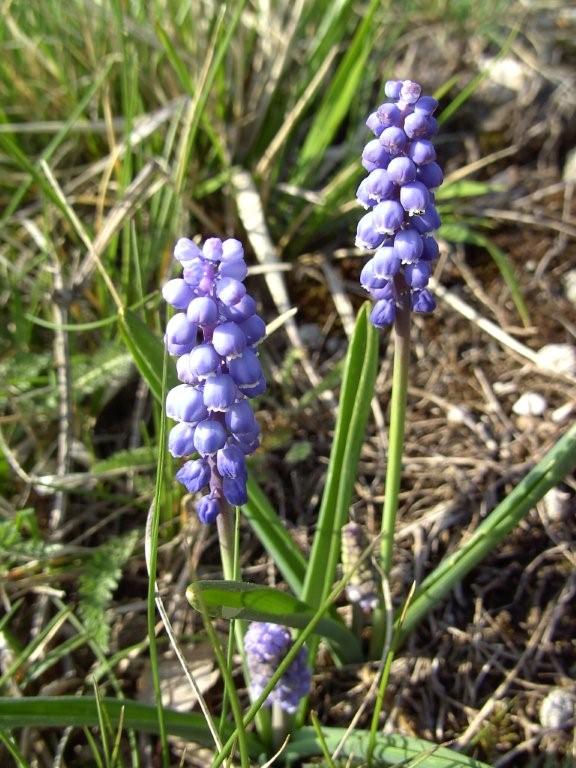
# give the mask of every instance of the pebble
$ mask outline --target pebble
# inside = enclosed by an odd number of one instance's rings
[[[573,148],[568,152],[564,166],[563,171],[563,180],[568,183],[576,183],[576,148]]]
[[[521,416],[542,416],[547,407],[547,402],[545,398],[538,393],[532,392],[526,392],[513,404],[512,409],[515,414]]]
[[[537,361],[538,365],[555,373],[566,375],[572,377],[576,377],[576,350],[571,344],[548,344],[541,348],[537,353]]]
[[[549,522],[558,522],[567,517],[571,504],[571,493],[558,487],[554,487],[544,495],[543,500],[545,514]]]
[[[559,688],[555,688],[544,699],[541,705],[539,714],[541,725],[546,728],[553,728],[558,729],[564,727],[574,715],[574,699],[568,692]]]
[[[565,294],[568,299],[571,303],[576,304],[576,269],[574,269],[569,271],[563,276],[562,280],[564,287]]]
[[[551,415],[552,421],[555,423],[562,423],[568,420],[571,416],[576,407],[576,404],[573,402],[567,402],[553,411]]]

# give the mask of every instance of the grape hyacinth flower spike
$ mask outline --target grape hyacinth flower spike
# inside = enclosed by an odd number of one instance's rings
[[[246,291],[243,281],[247,273],[242,243],[235,239],[208,238],[201,247],[188,238],[180,238],[173,254],[183,269],[182,277],[170,280],[163,287],[163,296],[177,311],[166,325],[165,342],[169,354],[177,357],[177,375],[182,383],[171,390],[166,397],[166,414],[177,422],[169,434],[169,450],[174,457],[189,457],[196,452],[199,456],[184,463],[175,477],[193,494],[207,487],[210,491],[200,498],[196,506],[200,522],[213,523],[222,511],[225,501],[236,507],[247,502],[245,455],[253,452],[259,445],[259,430],[249,400],[265,391],[266,385],[256,348],[265,335],[265,324],[256,313],[256,302]]]
[[[435,307],[435,300],[428,288],[433,262],[438,258],[438,245],[431,233],[441,225],[435,205],[435,189],[443,182],[443,173],[436,161],[436,152],[431,140],[437,131],[437,123],[433,115],[439,103],[432,97],[423,94],[420,85],[410,80],[385,82],[385,93],[389,100],[378,107],[368,118],[366,124],[375,137],[368,142],[362,154],[362,163],[369,175],[361,182],[357,192],[357,199],[368,211],[358,223],[356,245],[374,252],[361,271],[360,282],[374,301],[369,319],[376,328],[393,327],[394,359],[386,475],[382,516],[380,565],[383,576],[388,579],[392,567],[393,545],[402,469],[410,356],[411,312],[431,312]],[[374,657],[379,658],[384,644],[386,616],[382,606],[375,606],[371,646]],[[354,555],[358,544],[348,531],[349,540],[345,542],[344,557]]]
[[[368,211],[358,223],[356,246],[376,251],[362,271],[360,282],[375,303],[371,315],[372,325],[381,328],[394,324],[398,311],[431,312],[435,307],[435,301],[427,286],[431,271],[431,264],[438,256],[438,246],[431,232],[441,225],[435,206],[434,190],[443,182],[442,170],[436,162],[436,154],[431,139],[437,131],[437,123],[433,115],[438,103],[432,96],[421,95],[421,86],[411,80],[386,82],[385,94],[391,101],[381,105],[368,118],[366,124],[376,138],[369,141],[362,154],[362,164],[369,173],[358,188],[357,199]]]
[[[261,694],[279,665],[290,649],[292,644],[291,634],[287,628],[273,623],[251,622],[244,638],[244,646],[250,678],[250,695],[252,700],[256,700]],[[307,650],[302,646],[295,659],[281,677],[268,696],[265,703],[267,706],[274,704],[289,714],[293,714],[297,709],[300,700],[309,693],[311,686],[311,673],[307,663]]]

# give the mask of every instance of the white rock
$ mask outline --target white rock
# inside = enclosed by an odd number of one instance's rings
[[[576,148],[568,152],[563,171],[563,180],[569,183],[576,183]]]
[[[538,365],[556,373],[574,377],[576,374],[576,350],[571,344],[548,344],[541,348],[537,353],[537,357]]]
[[[568,692],[557,687],[549,693],[542,702],[540,709],[540,721],[542,726],[546,728],[561,728],[573,717],[574,711],[574,699]]]
[[[544,508],[546,516],[549,522],[557,522],[567,517],[571,504],[571,495],[569,491],[565,491],[558,487],[554,487],[547,493],[543,497]]]
[[[514,413],[521,416],[542,416],[547,407],[547,402],[545,398],[538,393],[532,392],[526,392],[516,401],[512,407]]]
[[[470,420],[470,414],[468,409],[455,405],[451,405],[447,412],[447,420],[451,423],[460,424],[465,423]]]
[[[564,286],[564,290],[567,298],[574,304],[576,304],[576,268],[567,272],[563,277],[562,281]]]
[[[576,405],[572,402],[567,402],[553,411],[551,415],[552,421],[555,423],[562,423],[568,420],[572,414],[576,407]]]
[[[489,80],[503,87],[516,92],[523,91],[529,84],[531,77],[530,69],[524,64],[518,60],[511,57],[498,58],[494,57],[483,57],[480,62],[481,69],[487,72]]]

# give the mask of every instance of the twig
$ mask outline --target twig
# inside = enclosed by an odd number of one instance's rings
[[[515,339],[494,323],[481,316],[476,310],[453,293],[444,288],[433,276],[430,280],[430,286],[437,296],[452,308],[468,319],[475,323],[477,326],[497,340],[503,346],[507,347],[528,360],[542,370],[546,370],[542,366],[536,353],[528,347]]]
[[[70,471],[70,448],[72,436],[72,390],[68,333],[62,328],[68,321],[68,315],[69,293],[66,289],[59,260],[55,256],[54,261],[54,285],[53,316],[55,325],[54,336],[54,359],[57,375],[58,409],[59,428],[58,435],[57,461],[56,478],[64,478]],[[67,494],[65,488],[56,491],[49,524],[51,536],[54,540],[59,540],[61,536],[60,527],[65,518],[66,512]]]
[[[553,613],[553,607],[551,603],[545,612],[522,654],[496,690],[477,713],[464,732],[454,743],[455,748],[463,749],[467,746],[493,712],[497,703],[506,693],[509,687],[529,658],[537,648]]]

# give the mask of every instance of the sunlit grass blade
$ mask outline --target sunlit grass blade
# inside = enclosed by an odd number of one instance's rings
[[[160,386],[160,405],[161,409],[158,442],[158,457],[154,495],[146,527],[145,552],[148,575],[147,610],[147,623],[150,654],[150,662],[162,752],[162,763],[164,768],[168,768],[170,761],[166,725],[162,703],[162,696],[158,652],[158,646],[156,638],[156,597],[157,557],[158,553],[161,512],[165,478],[166,446],[166,425],[167,419],[164,406],[166,395],[169,369],[167,352],[163,349]]]
[[[437,121],[441,125],[448,121],[475,92],[484,79],[490,75],[491,66],[486,66],[466,85],[440,114]],[[518,33],[519,29],[515,27],[510,32],[508,36],[494,60],[494,64],[503,58],[510,49]]]
[[[248,521],[285,580],[296,595],[300,595],[305,576],[306,562],[304,556],[286,529],[264,493],[253,478],[249,477],[247,486],[248,492],[248,503],[243,508],[243,515]]]
[[[320,748],[325,761],[326,768],[337,768],[330,753],[329,749],[323,734],[322,727],[315,712],[311,710],[310,717],[312,722],[312,726],[316,734],[317,742]]]
[[[104,66],[101,72],[94,78],[94,82],[87,88],[85,94],[81,97],[68,118],[62,127],[53,138],[41,155],[40,160],[49,161],[55,152],[69,134],[71,129],[82,114],[95,95],[99,90],[108,76],[113,63],[110,59]],[[3,212],[0,222],[0,229],[14,213],[24,198],[32,183],[34,177],[31,178],[21,183]]]
[[[3,730],[0,730],[0,744],[3,744],[9,755],[13,758],[17,768],[30,768],[29,764],[25,759],[14,740],[9,733]]]
[[[506,254],[488,237],[472,229],[464,224],[457,224],[453,225],[449,223],[440,230],[441,235],[451,242],[469,243],[484,248],[495,262],[510,292],[511,297],[522,321],[526,327],[530,325],[530,317],[528,308],[512,265]]]
[[[139,317],[127,309],[118,320],[122,337],[138,369],[158,402],[162,402],[162,376],[164,353],[164,347],[161,341]],[[173,365],[168,365],[168,388],[172,388],[178,384],[175,370]]]
[[[301,184],[317,166],[334,137],[342,121],[350,108],[351,103],[365,74],[366,63],[371,53],[375,37],[375,29],[374,18],[377,11],[381,6],[381,0],[372,0],[367,9],[330,85],[327,89],[323,100],[318,109],[299,156],[294,181]]]
[[[339,409],[324,491],[311,553],[301,598],[305,602],[315,607],[327,596],[332,586],[340,551],[340,531],[346,520],[357,475],[357,467],[373,394],[378,362],[378,334],[368,319],[369,307],[366,303],[359,312],[354,333],[350,342],[344,370]]]
[[[574,425],[548,452],[515,488],[488,516],[480,525],[471,537],[452,554],[445,558],[417,589],[408,610],[400,634],[403,639],[410,634],[421,619],[433,609],[471,570],[496,549],[502,540],[528,513],[542,497],[576,467],[576,425]]]
[[[198,601],[200,596],[209,615],[216,618],[233,619],[276,623],[303,630],[314,617],[314,611],[307,605],[290,594],[271,587],[263,587],[250,582],[218,581],[198,581],[190,585],[187,590],[187,599],[198,610]],[[333,651],[343,663],[353,663],[361,660],[362,653],[358,638],[339,621],[329,618],[323,618],[316,624],[315,633],[330,640]]]

